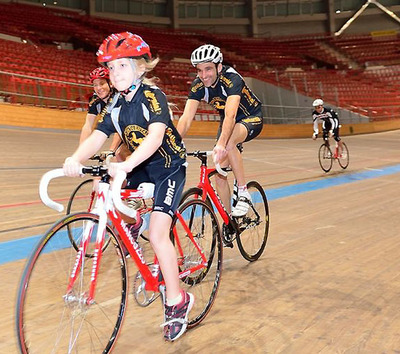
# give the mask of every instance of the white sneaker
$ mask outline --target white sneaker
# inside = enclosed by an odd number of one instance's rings
[[[250,207],[251,202],[251,198],[248,192],[247,194],[241,195],[239,196],[238,201],[235,207],[232,211],[232,214],[230,214],[234,217],[241,217],[247,214],[248,211]]]

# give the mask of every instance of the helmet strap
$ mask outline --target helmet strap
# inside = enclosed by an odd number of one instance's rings
[[[211,87],[215,87],[215,86],[218,82],[221,74],[218,71],[218,65],[221,63],[214,63],[216,67],[216,72],[217,74],[216,79],[212,85],[211,86]]]

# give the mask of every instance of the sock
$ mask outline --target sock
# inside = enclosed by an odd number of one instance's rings
[[[169,306],[173,306],[178,304],[182,301],[183,297],[181,291],[177,298],[172,299],[168,299],[167,297],[167,305]]]
[[[247,186],[245,185],[243,186],[238,186],[238,196],[247,196],[249,194],[247,188]]]

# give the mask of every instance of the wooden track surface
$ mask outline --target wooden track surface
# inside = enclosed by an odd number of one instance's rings
[[[345,353],[400,353],[400,316],[398,311],[400,288],[400,248],[398,240],[400,228],[400,174],[396,173],[374,178],[360,179],[356,173],[383,169],[388,166],[400,164],[400,131],[345,137],[350,153],[350,166],[344,171],[335,163],[330,173],[324,174],[318,165],[317,152],[321,140],[314,142],[310,139],[274,140],[256,140],[245,145],[244,159],[247,179],[257,179],[267,190],[312,181],[348,176],[348,183],[270,200],[271,227],[266,251],[258,261],[250,264],[241,257],[237,248],[224,250],[224,269],[220,288],[214,307],[200,326],[189,331],[175,343],[164,343],[159,325],[163,320],[159,301],[146,308],[139,308],[130,295],[128,310],[115,353]],[[59,215],[39,203],[38,183],[42,174],[50,169],[60,167],[65,157],[72,153],[78,142],[77,132],[64,132],[0,128],[0,185],[1,189],[0,214],[0,249],[3,242],[43,233]],[[17,261],[0,265],[1,286],[0,299],[2,306],[0,326],[0,353],[17,353],[14,325],[16,292],[24,261]],[[78,181],[73,179],[60,179],[49,191],[54,198],[67,198]],[[212,149],[213,139],[187,139],[187,149]],[[197,183],[199,165],[197,160],[190,159],[186,188]]]

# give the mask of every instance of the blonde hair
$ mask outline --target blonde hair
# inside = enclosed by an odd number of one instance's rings
[[[135,66],[144,68],[144,73],[142,76],[142,81],[144,84],[151,85],[155,85],[159,78],[155,77],[148,78],[147,79],[146,74],[154,69],[160,60],[158,57],[153,59],[147,60],[143,58],[138,59],[134,59],[135,61]]]

